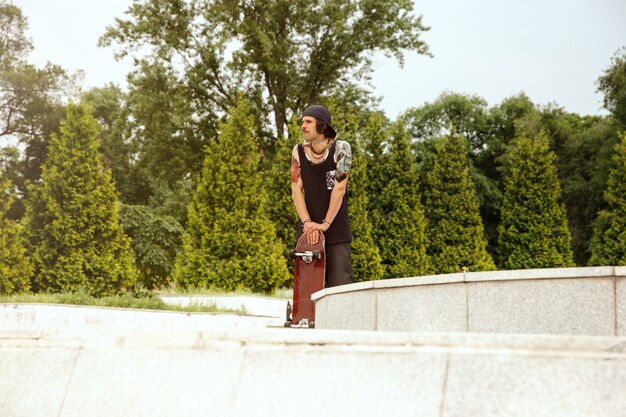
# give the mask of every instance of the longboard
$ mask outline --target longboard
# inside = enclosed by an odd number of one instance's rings
[[[322,233],[319,242],[315,245],[310,245],[307,241],[307,235],[303,234],[299,237],[294,250],[289,250],[289,258],[294,260],[293,305],[287,304],[285,327],[300,327],[313,328],[315,325],[315,305],[311,298],[312,294],[323,289],[325,284],[325,270],[326,266],[325,245],[325,239]]]

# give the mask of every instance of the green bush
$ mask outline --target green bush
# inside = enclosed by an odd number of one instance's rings
[[[561,191],[555,163],[555,155],[549,148],[549,140],[543,132],[533,138],[521,137],[516,139],[505,155],[504,186],[504,195],[498,239],[501,269],[524,269],[574,266],[570,235],[564,205],[560,202]]]
[[[130,239],[126,237],[118,220],[118,202],[110,171],[103,164],[100,149],[98,125],[87,109],[78,105],[69,105],[66,116],[61,125],[60,136],[52,135],[49,146],[48,156],[42,170],[41,182],[30,185],[26,205],[27,210],[25,226],[29,240],[29,249],[35,268],[33,291],[62,292],[85,288],[90,295],[102,296],[120,293],[133,287],[137,278],[137,272],[134,265],[134,255],[130,247]]]
[[[20,224],[8,218],[7,215],[12,203],[11,183],[7,180],[0,179],[0,294],[9,294],[22,292],[30,290],[30,279],[33,274],[33,267],[27,255],[22,240],[22,228]]]
[[[231,109],[227,122],[220,126],[221,134],[218,139],[207,146],[204,165],[188,213],[188,225],[183,240],[183,249],[177,260],[174,274],[177,283],[182,287],[217,288],[227,290],[249,289],[255,292],[271,293],[290,279],[281,242],[277,238],[276,231],[267,213],[267,193],[263,187],[260,172],[260,155],[254,136],[254,123],[247,103],[241,100],[238,106]]]
[[[478,200],[470,177],[467,154],[468,144],[462,136],[454,135],[442,138],[435,143],[432,167],[426,174],[424,180],[425,213],[428,221],[427,233],[428,251],[434,270],[438,273],[454,273],[464,268],[473,271],[495,270],[494,262],[486,250],[487,244]]]
[[[607,189],[604,195],[608,208],[600,212],[597,220],[592,243],[592,255],[589,262],[590,265],[626,265],[626,134],[624,134],[621,141],[615,148],[615,153],[613,159],[614,165],[610,172]]]

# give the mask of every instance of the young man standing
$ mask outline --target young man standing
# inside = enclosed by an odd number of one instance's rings
[[[320,233],[324,233],[326,240],[326,286],[330,287],[352,283],[353,279],[350,246],[352,238],[349,221],[346,190],[352,159],[350,144],[344,141],[336,140],[336,133],[331,126],[331,115],[326,107],[319,105],[311,105],[303,113],[301,130],[303,134],[304,143],[295,146],[292,153],[291,172],[292,197],[301,222],[298,224],[297,235],[305,234],[309,243],[316,244],[320,238]]]

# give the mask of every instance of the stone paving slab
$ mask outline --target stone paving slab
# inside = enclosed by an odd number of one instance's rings
[[[301,416],[373,416],[481,416],[622,417],[626,399],[626,338],[424,333],[370,332],[277,329],[243,329],[134,331],[92,326],[79,329],[74,327],[28,332],[0,332],[0,414],[15,417],[57,416],[62,417],[89,417],[268,416],[297,414]]]

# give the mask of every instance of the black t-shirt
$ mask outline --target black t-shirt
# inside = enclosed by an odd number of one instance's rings
[[[334,159],[335,148],[337,143],[335,140],[329,150],[328,155],[324,161],[318,164],[312,163],[307,157],[304,149],[302,145],[298,145],[298,151],[300,162],[300,172],[303,183],[305,200],[307,209],[312,221],[318,223],[322,223],[327,213],[330,202],[330,197],[334,186],[334,182],[337,165]],[[348,212],[347,195],[344,195],[340,208],[335,218],[325,233],[326,243],[330,244],[350,242],[352,238],[349,221]],[[297,236],[299,237],[302,232],[302,226],[299,221],[298,225]]]

